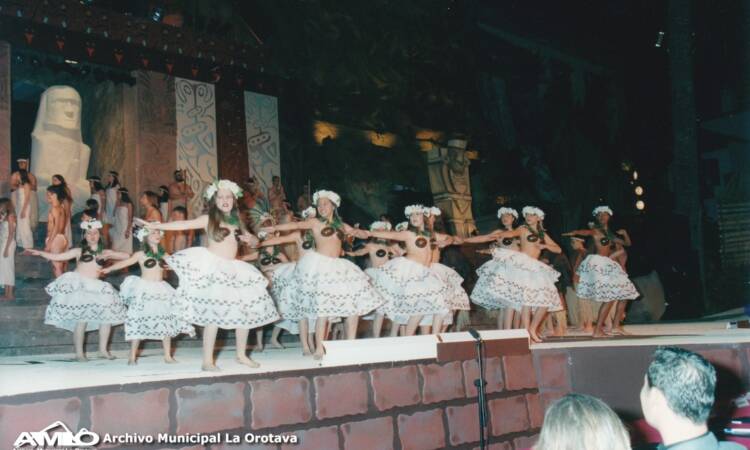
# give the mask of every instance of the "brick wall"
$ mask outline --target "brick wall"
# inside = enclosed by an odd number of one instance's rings
[[[449,448],[474,449],[478,444],[477,398],[473,382],[478,373],[475,361],[455,361],[444,363],[417,361],[243,376],[233,376],[103,387],[2,398],[0,402],[0,445],[7,449],[22,431],[39,431],[56,420],[63,420],[73,431],[84,427],[99,433],[188,433],[225,431],[240,434],[250,431],[296,434],[302,442],[293,449],[426,449]],[[486,370],[491,448],[510,450],[531,447],[542,421],[543,411],[531,355],[488,357]],[[258,448],[278,449],[277,445]]]

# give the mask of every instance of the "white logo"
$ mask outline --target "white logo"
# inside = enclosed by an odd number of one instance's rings
[[[42,448],[51,447],[55,448],[76,447],[93,447],[99,443],[100,439],[99,435],[84,428],[74,434],[62,421],[57,421],[38,432],[24,432],[20,434],[14,443],[14,448],[19,448],[29,446],[36,448]]]

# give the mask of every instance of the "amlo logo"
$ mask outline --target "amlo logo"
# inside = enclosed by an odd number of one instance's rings
[[[14,449],[30,446],[36,448],[40,447],[44,448],[49,447],[61,448],[66,447],[93,447],[99,443],[100,439],[99,435],[84,428],[79,431],[75,435],[62,421],[57,421],[38,432],[22,432],[14,443]]]

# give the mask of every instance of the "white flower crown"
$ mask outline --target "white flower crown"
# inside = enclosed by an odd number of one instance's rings
[[[433,216],[439,216],[443,213],[442,212],[438,207],[433,206],[431,207],[424,207],[423,214],[428,217]]]
[[[523,217],[524,216],[531,215],[535,215],[539,217],[540,220],[544,220],[545,214],[540,208],[532,206],[525,206],[522,210]]]
[[[87,231],[95,229],[99,229],[103,228],[103,225],[101,221],[95,219],[95,220],[82,221],[80,225],[80,229]]]
[[[593,209],[592,214],[592,216],[596,217],[601,213],[607,213],[611,216],[613,216],[613,212],[611,208],[609,206],[603,205],[597,207]]]
[[[404,231],[408,229],[408,227],[409,223],[406,221],[400,223],[395,226],[395,231]]]
[[[265,231],[259,231],[257,234],[258,239],[262,241],[268,238],[269,237],[269,233]]]
[[[498,209],[497,214],[498,219],[502,218],[503,215],[508,214],[512,215],[517,220],[519,216],[517,210],[513,209],[515,208],[502,207]]]
[[[235,198],[239,198],[242,197],[243,193],[242,189],[235,183],[231,181],[226,179],[216,180],[207,187],[204,194],[204,199],[209,200],[217,193],[219,189],[225,189],[231,191]]]
[[[135,235],[135,236],[140,242],[144,242],[146,238],[147,238],[151,231],[152,230],[146,227],[141,227],[136,230]],[[163,230],[159,230],[160,234],[160,236],[164,237],[164,232]],[[149,222],[152,224],[157,224],[161,222],[156,221],[154,222]]]
[[[341,199],[339,195],[333,191],[323,190],[319,190],[314,193],[312,198],[313,200],[313,204],[317,205],[319,198],[326,198],[332,202],[336,207],[339,207],[341,203]]]
[[[425,208],[423,205],[419,204],[415,204],[413,205],[405,206],[404,213],[407,218],[411,216],[413,214],[424,214]]]
[[[391,231],[392,227],[391,223],[386,221],[375,221],[370,225],[369,230],[372,231]]]
[[[301,216],[304,219],[312,218],[316,217],[317,213],[316,209],[312,206],[309,207],[302,211]]]

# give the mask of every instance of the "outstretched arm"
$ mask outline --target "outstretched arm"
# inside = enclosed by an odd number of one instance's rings
[[[594,236],[595,234],[595,230],[587,229],[582,229],[580,230],[576,230],[561,234],[563,236],[569,237],[574,236]]]
[[[28,249],[23,253],[42,257],[50,261],[67,261],[71,259],[77,258],[80,254],[81,250],[80,248],[74,248],[62,253],[52,253],[44,251],[33,249]]]
[[[498,229],[490,233],[484,235],[480,235],[467,238],[461,238],[461,242],[464,243],[474,244],[478,244],[496,241],[498,239],[499,235],[502,231]]]
[[[349,252],[345,252],[346,255],[355,257],[367,255],[369,252],[368,246],[366,245],[355,251]]]
[[[366,233],[373,237],[380,239],[392,240],[399,241],[405,241],[409,238],[411,233],[407,231],[371,231]]]
[[[357,228],[355,228],[347,224],[343,224],[343,228],[344,232],[348,235],[354,236],[356,238],[363,239],[367,239],[369,236],[367,231]]]
[[[279,245],[293,243],[297,243],[298,237],[294,234],[289,234],[289,235],[274,237],[266,239],[260,242],[256,247],[263,247]]]
[[[203,215],[194,219],[155,224],[147,222],[145,220],[138,218],[134,218],[133,221],[136,225],[150,229],[169,231],[176,231],[198,229],[206,228],[208,224],[208,215]]]
[[[116,263],[109,267],[102,269],[101,273],[106,275],[110,273],[130,266],[138,262],[140,256],[142,252],[137,252],[128,258],[120,261]]]
[[[102,256],[107,260],[122,260],[127,259],[131,257],[131,254],[124,252],[115,251],[111,250],[105,250],[102,252]]]
[[[297,222],[290,222],[285,224],[281,224],[270,227],[263,228],[260,230],[269,232],[282,231],[309,230],[313,228],[316,219],[308,219],[308,220]]]

